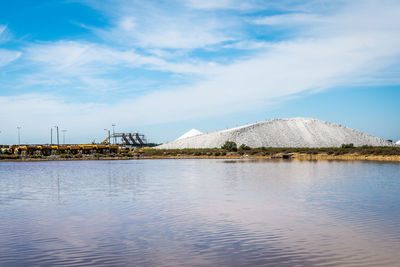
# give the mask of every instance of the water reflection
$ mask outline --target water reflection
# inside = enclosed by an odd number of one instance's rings
[[[391,163],[341,162],[319,162],[232,160],[144,160],[140,161],[120,161],[0,163],[0,266],[64,265],[71,266],[95,265],[100,266],[216,266],[323,266],[327,265],[356,266],[393,266],[400,262],[398,254],[400,247],[400,165]]]

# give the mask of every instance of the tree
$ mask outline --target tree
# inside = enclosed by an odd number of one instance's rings
[[[221,146],[221,148],[228,151],[233,152],[237,151],[237,144],[235,142],[231,141],[227,141],[224,143],[225,144]]]
[[[342,144],[342,146],[340,147],[345,148],[354,148],[354,144],[352,143],[348,144]]]
[[[244,144],[243,144],[239,146],[238,150],[241,151],[250,150],[252,149],[248,146]]]

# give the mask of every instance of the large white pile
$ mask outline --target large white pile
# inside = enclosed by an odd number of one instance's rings
[[[400,145],[400,140],[395,143],[398,145]]]
[[[185,138],[196,136],[204,133],[202,133],[202,132],[196,129],[191,129],[191,130],[187,132],[175,140],[179,140]]]
[[[352,143],[356,146],[368,145],[373,146],[394,146],[394,144],[379,138],[336,124],[308,118],[290,118],[288,119],[276,119],[219,131],[176,140],[159,146],[157,148],[169,149],[196,148],[209,148],[220,147],[227,141],[234,141],[238,146],[245,144],[251,147],[339,147],[343,144],[348,144]]]

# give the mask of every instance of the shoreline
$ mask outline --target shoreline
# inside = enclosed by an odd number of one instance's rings
[[[232,155],[187,155],[183,154],[179,155],[140,155],[140,154],[125,156],[87,156],[78,158],[74,157],[71,158],[67,157],[44,157],[40,158],[32,157],[26,157],[11,159],[1,159],[0,162],[30,162],[53,161],[81,161],[104,160],[130,160],[153,159],[251,159],[274,160],[284,160],[288,161],[292,160],[307,161],[369,161],[392,162],[400,162],[400,155],[378,155],[370,154],[362,155],[357,153],[337,155],[332,155],[325,153],[316,154],[296,153],[285,154],[283,153],[276,153],[268,156],[254,155],[250,155],[246,154],[242,155],[238,154]]]

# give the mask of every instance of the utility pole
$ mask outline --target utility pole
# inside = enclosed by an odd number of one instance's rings
[[[50,144],[52,147],[53,137],[53,129],[51,126],[51,140]]]
[[[112,124],[113,130],[113,134],[114,144],[116,144],[115,130],[115,128],[116,124]]]
[[[103,130],[108,131],[108,142],[110,146],[111,144],[111,139],[110,130],[109,129],[105,129]]]
[[[63,131],[62,129],[63,137],[63,143],[65,146],[65,133],[68,131],[64,129]]]
[[[21,126],[17,126],[18,132],[18,145],[20,145],[20,130],[22,127]]]
[[[57,126],[53,126],[56,128],[57,132],[57,149],[59,155],[59,127]]]

